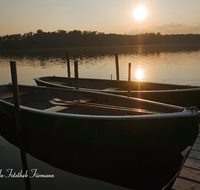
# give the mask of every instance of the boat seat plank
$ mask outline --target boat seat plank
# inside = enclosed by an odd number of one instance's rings
[[[11,90],[7,91],[0,92],[0,98],[2,99],[6,99],[14,97],[13,96],[13,91]],[[33,94],[33,92],[27,91],[19,91],[19,96],[31,94]]]
[[[82,102],[93,102],[97,99],[93,97],[83,97],[85,98],[81,98],[73,101]]]
[[[57,112],[61,112],[61,113],[74,108],[76,106],[68,106],[70,107],[66,106],[58,106],[60,105],[52,107],[51,107],[44,110],[44,111]],[[74,101],[81,102],[91,102],[95,100],[97,98],[89,97],[85,97],[80,99],[78,99]],[[50,102],[51,104],[51,101]]]
[[[149,110],[133,108],[125,107],[116,106],[103,104],[90,103],[86,102],[68,101],[63,100],[56,98],[55,98],[49,102],[56,105],[65,106],[70,106],[83,107],[95,109],[100,109],[109,111],[122,112],[128,114],[126,113],[133,114],[160,114],[160,112],[149,111]]]
[[[72,109],[72,107],[56,106],[55,106],[48,108],[43,111],[56,112],[60,112],[61,113],[66,111],[70,109]]]
[[[119,88],[111,87],[109,88],[104,89],[101,91],[114,91],[119,90]]]

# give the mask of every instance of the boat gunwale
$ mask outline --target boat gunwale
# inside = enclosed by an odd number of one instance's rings
[[[178,86],[183,87],[183,88],[179,89],[180,88],[175,89],[161,90],[132,90],[129,92],[136,93],[146,93],[144,92],[153,93],[159,93],[172,92],[170,93],[177,92],[181,92],[196,91],[200,91],[200,86],[181,85],[171,84],[158,83],[150,82],[144,82],[142,83],[147,83],[152,84],[159,85],[163,84],[162,85]],[[33,80],[44,83],[45,84],[51,85],[62,88],[69,89],[74,89],[75,87],[60,85],[62,84],[57,84],[42,80],[40,79],[45,78],[55,78],[53,77],[61,78],[65,79],[66,77],[48,76],[44,77],[34,78]],[[82,88],[78,88],[82,90],[102,92],[109,93],[113,93],[113,91],[109,90],[102,90],[98,89]],[[118,93],[127,93],[127,90],[117,90],[117,88],[114,92],[117,94]],[[93,80],[106,81],[110,81],[107,79],[95,79]],[[89,78],[81,78],[78,80],[92,80]],[[125,80],[121,80],[119,81],[126,82]],[[189,88],[185,88],[185,90],[184,87],[191,87]],[[131,81],[134,82],[136,81]]]
[[[171,118],[192,117],[199,116],[200,112],[200,111],[195,111],[188,110],[185,108],[181,111],[179,112],[167,113],[151,115],[133,115],[115,116],[97,115],[76,114],[68,113],[49,112],[44,110],[40,110],[35,108],[31,108],[21,105],[20,104],[20,109],[24,111],[27,111],[35,113],[40,114],[51,116],[62,117],[68,118],[85,119],[90,119],[109,120],[134,120],[153,119]],[[4,100],[0,99],[0,103],[1,102],[9,106],[15,107],[13,106],[15,105],[11,103]]]
[[[50,112],[43,110],[39,110],[35,108],[31,108],[26,106],[20,105],[21,110],[29,111],[46,115],[52,116],[67,117],[83,119],[96,119],[109,120],[107,119],[114,120],[123,120],[146,119],[158,119],[165,118],[180,117],[184,117],[199,116],[200,112],[199,110],[194,110],[197,112],[192,111],[184,107],[173,105],[143,99],[133,97],[121,96],[113,94],[110,94],[102,92],[95,92],[94,90],[93,94],[100,94],[108,96],[118,97],[126,99],[130,99],[142,101],[149,103],[156,104],[165,107],[170,107],[176,109],[180,109],[180,111],[173,112],[169,113],[156,114],[144,115],[126,115],[122,116],[117,115],[115,116],[97,115],[77,114],[70,113],[66,113]],[[52,90],[58,90],[58,89],[54,87],[38,86],[23,85],[19,85],[19,87],[26,88],[33,88],[42,89],[47,90],[45,89]],[[0,102],[14,107],[14,104],[0,98]],[[12,87],[12,84],[7,84],[3,85],[0,85],[0,87],[8,88]],[[62,88],[58,91],[72,91],[72,89],[64,89]],[[82,92],[86,92],[88,91],[73,89],[74,93],[75,91]]]

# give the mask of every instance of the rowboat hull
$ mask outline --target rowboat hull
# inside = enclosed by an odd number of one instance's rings
[[[96,146],[104,147],[104,152],[110,146],[116,150],[118,148],[143,149],[156,149],[154,150],[164,149],[167,151],[183,151],[187,146],[192,145],[195,140],[199,129],[198,124],[198,111],[183,109],[182,107],[174,106],[137,99],[102,93],[87,92],[79,90],[56,89],[52,88],[28,86],[19,85],[20,92],[27,91],[32,93],[20,96],[21,106],[21,120],[24,128],[31,129],[50,136],[65,139],[72,144],[84,145],[91,148],[93,150]],[[46,111],[50,105],[49,101],[55,97],[58,97],[64,99],[76,99],[88,96],[95,96],[99,102],[109,102],[110,104],[114,104],[130,106],[136,106],[142,109],[145,108],[152,109],[155,111],[164,111],[160,114],[140,115],[129,115],[122,113],[82,108],[75,108],[62,113]],[[0,111],[15,121],[14,111],[13,98],[11,97],[7,99],[0,99]],[[11,89],[11,85],[0,86],[0,94]]]
[[[71,141],[64,138],[57,138],[38,132],[26,128],[25,135],[25,144],[26,152],[36,158],[52,166],[71,173],[88,178],[83,178],[85,182],[90,184],[95,182],[89,178],[100,180],[105,182],[132,189],[162,189],[174,176],[179,170],[183,158],[181,154],[177,152],[166,152],[164,149],[160,150],[132,148],[133,147],[113,146],[102,146],[89,143],[81,143],[77,141]],[[14,127],[15,123],[5,116],[0,113],[0,131],[1,135],[14,145],[18,146],[16,135]],[[63,178],[63,171],[60,177],[57,173],[55,178]],[[81,179],[78,177],[73,177],[73,180]],[[148,173],[152,173],[152,170],[154,175],[148,175]],[[40,173],[40,166],[38,170]],[[60,182],[64,185],[63,181]],[[97,184],[99,187],[99,182]]]
[[[157,83],[141,82],[131,81],[130,84],[130,96],[150,100],[175,105],[183,106],[184,107],[195,106],[200,110],[200,86],[179,85],[167,84]],[[127,95],[128,85],[127,81],[108,80],[98,79],[87,79],[79,78],[79,85],[80,89],[90,90],[115,94],[122,95]],[[42,77],[34,79],[38,86],[43,86],[63,88],[74,88],[75,84],[75,79],[73,78],[61,77],[57,77]]]
[[[145,100],[114,95],[104,93],[90,92],[80,90],[76,90],[29,86],[19,85],[21,122],[22,124],[26,151],[34,156],[37,154],[39,159],[43,160],[48,163],[63,170],[79,175],[108,182],[125,187],[135,189],[146,189],[145,184],[156,189],[161,189],[167,182],[171,180],[172,176],[167,174],[168,167],[164,164],[164,168],[165,172],[161,172],[166,158],[175,172],[178,171],[179,165],[175,164],[175,156],[180,162],[180,153],[193,144],[198,134],[199,128],[199,112],[194,108],[187,109],[177,106],[168,105]],[[141,114],[137,115],[131,114],[125,114],[121,112],[86,108],[73,107],[63,113],[49,111],[53,107],[49,101],[56,97],[65,100],[76,100],[86,97],[95,97],[96,103],[108,105],[113,105],[131,107],[136,107],[140,109],[154,110],[153,114]],[[2,85],[0,88],[0,112],[10,119],[15,122],[13,99],[12,93],[10,93],[12,85]],[[159,183],[153,183],[154,176],[146,178],[141,169],[146,172],[155,173],[160,176]]]

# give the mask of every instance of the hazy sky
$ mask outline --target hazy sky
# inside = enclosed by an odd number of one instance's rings
[[[29,32],[36,32],[39,28],[46,32],[56,31],[60,29],[68,31],[77,30],[97,31],[106,33],[129,34],[134,34],[150,32],[161,32],[161,34],[175,34],[200,33],[200,0],[97,0],[22,0],[0,0],[0,35],[13,34],[23,34]],[[135,20],[132,15],[134,8],[140,4],[145,5],[148,10],[148,15],[146,19],[140,22]]]

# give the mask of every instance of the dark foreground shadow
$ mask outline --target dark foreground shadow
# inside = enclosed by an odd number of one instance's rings
[[[131,147],[109,146],[100,146],[89,144],[71,141],[59,138],[59,139],[33,131],[24,130],[24,140],[26,152],[36,158],[64,171],[90,178],[96,179],[127,188],[140,190],[145,189],[162,189],[174,176],[178,171],[183,158],[181,154],[173,152],[173,153],[165,152],[165,150],[158,150],[132,149]],[[8,141],[18,147],[18,144],[15,128],[15,123],[0,113],[0,134]]]

